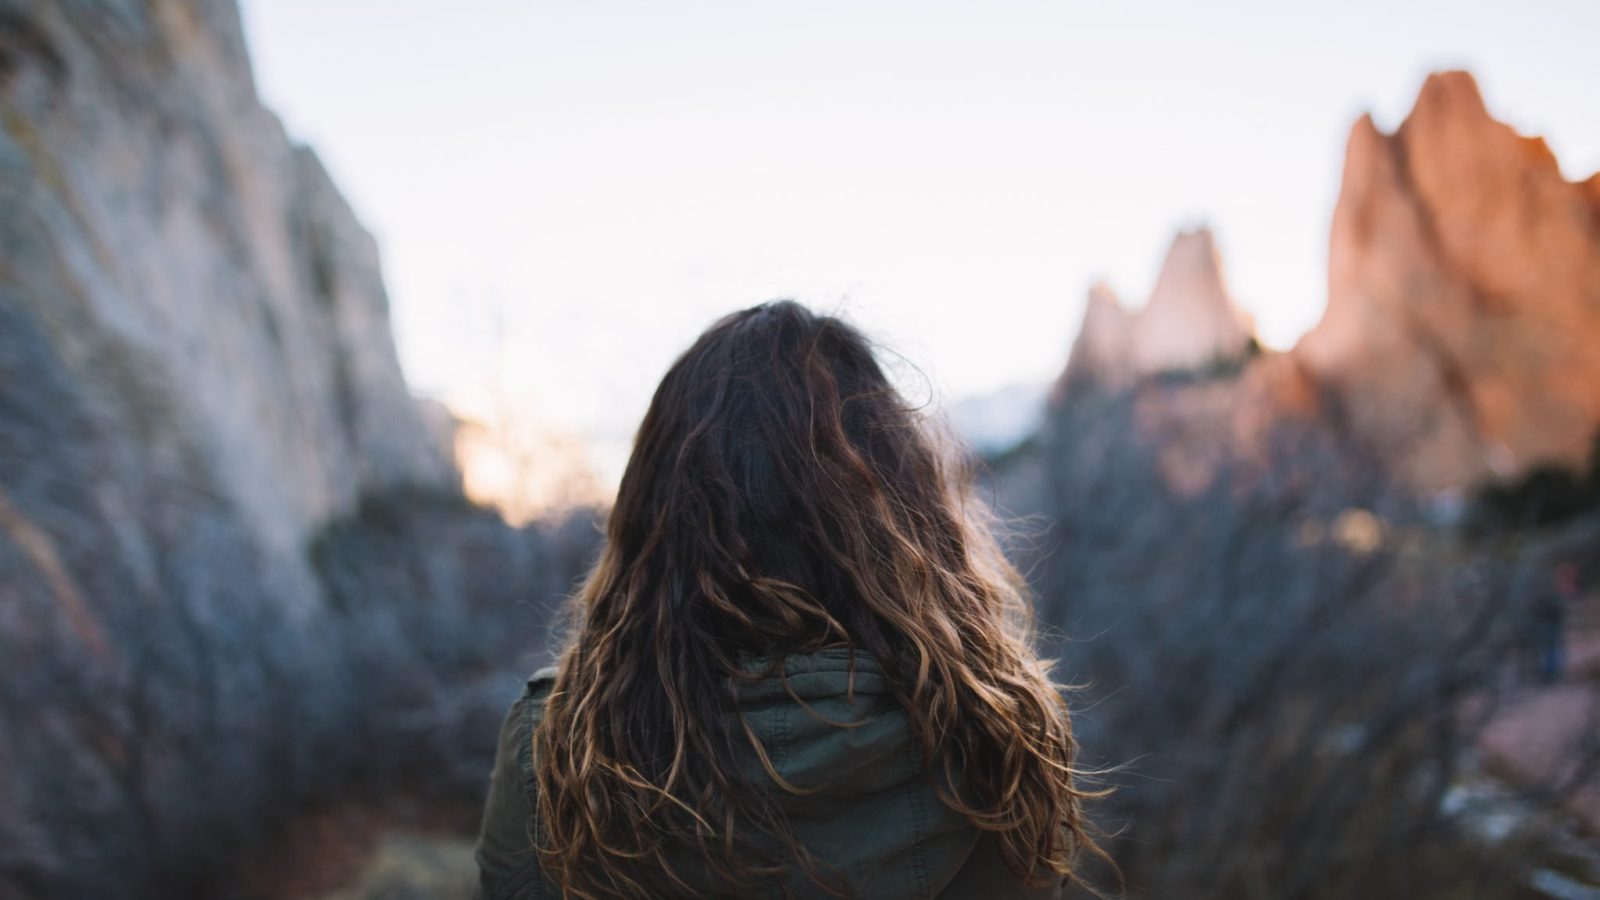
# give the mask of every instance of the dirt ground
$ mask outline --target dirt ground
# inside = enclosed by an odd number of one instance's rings
[[[1479,742],[1491,766],[1514,781],[1529,785],[1554,783],[1580,774],[1586,759],[1600,749],[1600,645],[1600,633],[1592,632],[1571,636],[1567,642],[1566,665],[1561,679],[1543,687],[1531,685],[1511,698],[1489,724]],[[1600,840],[1600,778],[1590,777],[1588,786],[1568,792],[1561,800],[1592,837]],[[1600,764],[1600,759],[1589,760],[1591,768]]]

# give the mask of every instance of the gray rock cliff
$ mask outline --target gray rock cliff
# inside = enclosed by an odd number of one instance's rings
[[[204,497],[237,525],[286,602],[305,603],[315,596],[304,545],[320,524],[351,509],[362,494],[403,485],[453,490],[458,476],[425,427],[398,365],[376,247],[311,151],[294,143],[256,95],[236,7],[226,2],[8,2],[0,3],[0,309],[11,345],[0,393],[29,395],[49,380],[62,395],[54,411],[78,417],[102,458],[80,474],[98,516],[119,539],[105,552],[149,557],[143,536],[157,496],[181,519],[184,495]],[[38,489],[69,447],[12,416],[0,416],[5,469],[0,486],[14,519],[48,539],[51,495]]]

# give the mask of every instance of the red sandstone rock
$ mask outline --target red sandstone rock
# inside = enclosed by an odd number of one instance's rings
[[[1137,313],[1126,312],[1103,284],[1092,289],[1082,328],[1053,401],[1059,404],[1066,389],[1085,383],[1140,390],[1138,424],[1144,438],[1160,443],[1170,484],[1186,492],[1204,488],[1220,459],[1259,460],[1272,425],[1290,418],[1316,422],[1344,432],[1400,480],[1424,492],[1469,486],[1489,476],[1512,476],[1540,463],[1581,464],[1600,425],[1600,174],[1578,183],[1565,181],[1548,146],[1490,118],[1471,75],[1451,71],[1428,78],[1410,114],[1394,135],[1383,135],[1366,115],[1352,127],[1330,239],[1329,301],[1323,318],[1290,353],[1255,356],[1236,377],[1151,385],[1143,376],[1244,358],[1252,325],[1227,296],[1211,235],[1204,231],[1177,236],[1148,305]]]
[[[1595,178],[1579,184],[1566,181],[1544,141],[1519,135],[1489,116],[1470,74],[1452,72],[1430,76],[1408,118],[1393,136],[1380,133],[1367,116],[1356,123],[1349,138],[1343,183],[1330,238],[1329,303],[1323,319],[1298,345],[1293,354],[1339,397],[1351,427],[1405,480],[1424,490],[1462,486],[1492,475],[1511,475],[1542,462],[1581,463],[1600,420],[1600,215]]]

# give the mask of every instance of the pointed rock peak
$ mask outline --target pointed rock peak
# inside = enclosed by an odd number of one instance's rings
[[[1149,324],[1159,326],[1165,324],[1162,320],[1173,317],[1192,321],[1195,316],[1210,317],[1220,327],[1227,323],[1247,337],[1253,335],[1253,323],[1248,314],[1235,304],[1225,282],[1221,260],[1212,232],[1206,227],[1178,232],[1165,258],[1154,289],[1142,316]]]
[[[1341,182],[1340,209],[1347,211],[1361,205],[1361,200],[1372,192],[1374,185],[1388,180],[1387,173],[1392,172],[1397,164],[1392,138],[1380,131],[1371,115],[1367,112],[1352,125],[1346,145]],[[1334,222],[1338,223],[1340,214],[1336,211]]]
[[[1104,315],[1115,313],[1127,316],[1127,311],[1120,299],[1111,286],[1103,280],[1098,280],[1091,285],[1088,293],[1085,311],[1085,321],[1098,315]]]
[[[1378,148],[1386,145],[1388,136],[1380,130],[1370,112],[1361,115],[1352,125],[1346,146],[1346,169],[1350,167],[1352,160],[1358,159],[1365,160]]]
[[[1163,372],[1201,369],[1223,360],[1236,359],[1249,351],[1255,333],[1250,317],[1234,304],[1226,289],[1215,239],[1206,227],[1179,232],[1169,248],[1150,299],[1137,312],[1126,310],[1113,290],[1102,281],[1090,286],[1082,323],[1062,383],[1090,380],[1100,384],[1120,385],[1145,375]]]
[[[1521,166],[1530,171],[1554,175],[1560,172],[1558,160],[1542,138],[1521,135],[1515,128],[1494,118],[1487,108],[1475,80],[1466,72],[1452,71],[1430,75],[1424,84],[1412,109],[1396,133],[1409,156],[1422,158],[1411,162],[1466,165],[1499,171]],[[1452,177],[1465,177],[1473,173],[1458,171],[1450,173]]]
[[[1491,119],[1476,80],[1470,73],[1461,69],[1431,73],[1425,80],[1407,120],[1437,116],[1443,116],[1455,119],[1487,121]]]
[[[1206,257],[1214,262],[1218,256],[1214,237],[1209,227],[1202,226],[1192,229],[1180,229],[1174,237],[1168,253],[1169,258],[1176,254],[1185,253]]]
[[[1092,285],[1089,291],[1080,328],[1071,350],[1067,368],[1061,380],[1062,385],[1083,380],[1106,384],[1120,383],[1132,374],[1129,343],[1135,316],[1126,309],[1110,286],[1102,280]]]
[[[1363,112],[1352,125],[1352,132],[1351,139],[1354,140],[1358,134],[1364,136],[1380,137],[1383,135],[1378,128],[1373,117],[1370,112]]]
[[[1231,305],[1222,277],[1220,259],[1210,229],[1200,228],[1190,231],[1180,231],[1175,237],[1167,253],[1149,302],[1149,308],[1154,310],[1170,303],[1196,300],[1210,304]]]
[[[1236,357],[1246,350],[1254,334],[1252,319],[1234,303],[1227,289],[1214,237],[1207,228],[1180,232],[1173,240],[1148,303],[1138,314],[1132,345],[1136,369],[1145,372],[1192,369],[1205,366],[1216,360]]]

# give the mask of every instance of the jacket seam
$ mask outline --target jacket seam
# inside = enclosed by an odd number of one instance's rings
[[[914,843],[912,857],[913,872],[916,884],[917,897],[932,898],[932,886],[926,857],[928,840],[931,834],[930,824],[923,788],[923,768],[920,751],[913,741],[907,754],[912,776],[908,783],[913,824]]]
[[[492,900],[515,900],[521,890],[531,884],[533,888],[532,893],[526,896],[535,900],[542,896],[542,871],[536,859],[517,870],[516,874],[496,891]]]
[[[781,775],[782,768],[788,759],[790,748],[789,721],[792,711],[788,706],[779,708],[775,726],[776,737],[773,755],[773,763],[774,771]],[[768,896],[775,898],[783,898],[787,896],[787,888],[780,879],[771,879]],[[773,851],[781,853],[781,848],[775,846]],[[774,786],[777,790],[782,791],[782,787]]]
[[[521,734],[519,738],[518,756],[523,780],[523,791],[529,806],[529,831],[532,842],[533,860],[516,887],[521,888],[531,881],[533,888],[528,897],[537,900],[544,895],[544,883],[538,848],[544,845],[542,826],[537,810],[536,781],[532,758],[532,737],[536,725],[534,715],[537,703],[534,697],[534,684],[530,681],[525,689]]]

